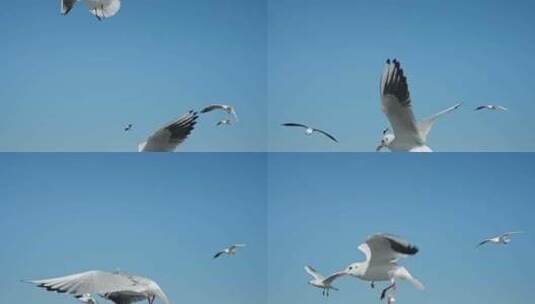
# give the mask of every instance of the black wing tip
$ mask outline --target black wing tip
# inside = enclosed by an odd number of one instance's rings
[[[379,236],[381,236],[387,239],[390,244],[390,247],[395,251],[402,254],[409,255],[414,255],[418,253],[420,249],[416,246],[411,244],[397,236],[390,234],[379,234]]]

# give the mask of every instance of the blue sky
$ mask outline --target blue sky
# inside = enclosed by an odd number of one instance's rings
[[[373,151],[380,138],[381,132],[388,122],[380,110],[379,99],[379,79],[386,58],[399,57],[406,73],[417,118],[423,118],[461,101],[465,103],[463,108],[438,122],[429,137],[429,143],[436,151],[535,151],[535,121],[531,115],[535,110],[530,73],[535,67],[532,56],[535,52],[535,21],[531,13],[535,10],[535,2],[526,0],[511,2],[495,0],[445,1],[411,0],[406,1],[302,0],[269,0],[269,145],[271,151]],[[279,127],[280,123],[289,121],[306,123],[332,132],[341,142],[337,145],[320,136],[307,138],[299,131]],[[507,106],[511,110],[506,113],[472,112],[478,104],[495,103]]]
[[[114,17],[99,23],[80,2],[66,17],[60,15],[59,1],[6,1],[0,14],[0,39],[4,42],[0,52],[0,73],[2,109],[0,115],[0,151],[137,151],[137,145],[153,131],[191,109],[198,109],[210,103],[230,103],[236,107],[240,116],[239,124],[231,128],[215,128],[215,124],[223,115],[213,114],[203,118],[189,140],[180,147],[180,151],[266,151],[266,127],[267,110],[266,95],[267,13],[265,0],[199,0],[195,1],[160,1],[155,5],[142,1],[123,1],[122,10]],[[135,128],[129,135],[121,130],[128,123],[135,123]]]
[[[302,268],[309,263],[326,275],[345,268],[348,264],[364,259],[356,247],[372,233],[387,232],[401,235],[420,247],[420,253],[401,262],[428,288],[422,292],[404,282],[400,283],[397,298],[399,303],[481,303],[492,304],[507,303],[516,304],[525,303],[532,297],[531,280],[535,267],[531,261],[535,253],[534,230],[535,158],[530,154],[439,154],[420,156],[401,154],[386,155],[372,154],[271,154],[269,161],[269,287],[270,303],[291,304],[325,303],[320,290],[307,285],[309,277]],[[369,283],[346,277],[335,284],[341,291],[332,293],[328,303],[379,303],[379,288],[371,291]],[[483,238],[510,230],[525,230],[525,234],[517,236],[508,247],[491,247],[476,249],[475,245]]]
[[[1,171],[0,176],[0,238],[2,242],[0,253],[0,303],[17,303],[67,304],[76,302],[70,297],[49,292],[18,282],[22,279],[35,279],[68,274],[93,269],[126,271],[146,276],[157,281],[174,303],[223,303],[233,304],[266,303],[266,228],[266,156],[262,154],[195,154],[153,156],[86,154],[0,154]],[[243,242],[248,244],[236,258],[212,260],[213,254],[221,248],[234,242]]]

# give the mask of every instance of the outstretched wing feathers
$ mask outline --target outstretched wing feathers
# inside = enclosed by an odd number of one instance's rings
[[[389,120],[397,140],[407,144],[417,146],[422,144],[423,142],[419,134],[415,118],[411,108],[411,103],[410,94],[408,88],[407,79],[398,61],[395,58],[393,61],[387,60],[381,81],[381,102],[383,111]]]

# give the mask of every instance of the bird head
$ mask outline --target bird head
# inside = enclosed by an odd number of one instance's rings
[[[357,262],[349,265],[344,271],[347,274],[355,277],[359,277],[363,275],[364,269],[362,266],[362,263]]]
[[[311,135],[312,134],[314,130],[312,128],[308,128],[305,130],[305,134],[307,135]]]
[[[377,146],[376,150],[377,152],[383,150],[381,149],[385,148],[389,147],[392,142],[394,141],[395,137],[395,135],[391,133],[387,132],[386,131],[383,135],[383,137],[381,140],[380,144]]]

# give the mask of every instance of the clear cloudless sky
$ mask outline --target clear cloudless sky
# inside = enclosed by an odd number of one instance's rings
[[[535,151],[535,106],[531,73],[534,69],[535,37],[535,1],[521,0],[512,2],[495,0],[449,1],[410,0],[402,1],[385,0],[375,1],[335,0],[269,0],[269,143],[271,151],[373,151],[381,136],[381,132],[388,123],[380,109],[379,92],[379,80],[386,58],[399,58],[406,72],[417,118],[423,118],[461,101],[465,102],[463,107],[437,123],[429,138],[431,147],[439,151]],[[306,123],[332,132],[341,141],[337,146],[322,136],[304,137],[301,131],[279,127],[281,123],[289,121]],[[505,113],[473,112],[476,105],[494,103],[508,107],[510,111]]]
[[[266,213],[266,156],[262,154],[223,154],[196,153],[141,157],[137,155],[67,154],[0,154],[1,171],[0,176],[0,238],[2,245],[0,252],[0,303],[43,304],[65,304],[77,302],[72,297],[46,291],[18,281],[22,279],[37,279],[63,275],[94,269],[113,271],[119,270],[146,276],[158,282],[173,303],[211,303],[234,304],[266,303],[267,232]],[[237,242],[248,244],[236,257],[212,260],[213,254],[224,247]]]
[[[401,235],[419,247],[421,251],[415,256],[404,259],[401,263],[426,285],[426,291],[420,291],[405,282],[401,282],[397,294],[398,303],[422,304],[427,303],[444,304],[448,303],[523,304],[532,300],[532,277],[535,267],[532,262],[535,251],[534,233],[535,157],[530,154],[436,154],[423,157],[403,154],[386,156],[375,154],[271,154],[269,161],[269,287],[270,303],[285,304],[302,304],[326,303],[319,290],[306,284],[310,278],[303,268],[308,263],[325,275],[344,269],[347,265],[365,259],[356,247],[371,234],[385,232]],[[379,303],[380,289],[386,286],[383,282],[371,290],[369,283],[353,278],[342,278],[334,284],[340,291],[331,293],[328,303]],[[509,246],[475,248],[479,241],[492,235],[512,230],[525,230],[524,234],[515,236]]]
[[[4,1],[0,17],[0,39],[2,43],[0,50],[0,104],[0,151],[136,151],[138,143],[160,127],[191,109],[199,109],[210,103],[228,103],[236,106],[240,119],[240,123],[230,128],[216,128],[215,123],[225,116],[221,113],[205,115],[188,141],[179,147],[180,151],[266,151],[266,109],[267,8],[266,0],[122,1],[122,8],[116,16],[100,22],[89,12],[82,1],[66,16],[60,16],[59,0],[49,1]],[[125,134],[122,128],[129,123],[135,124],[132,132]]]

